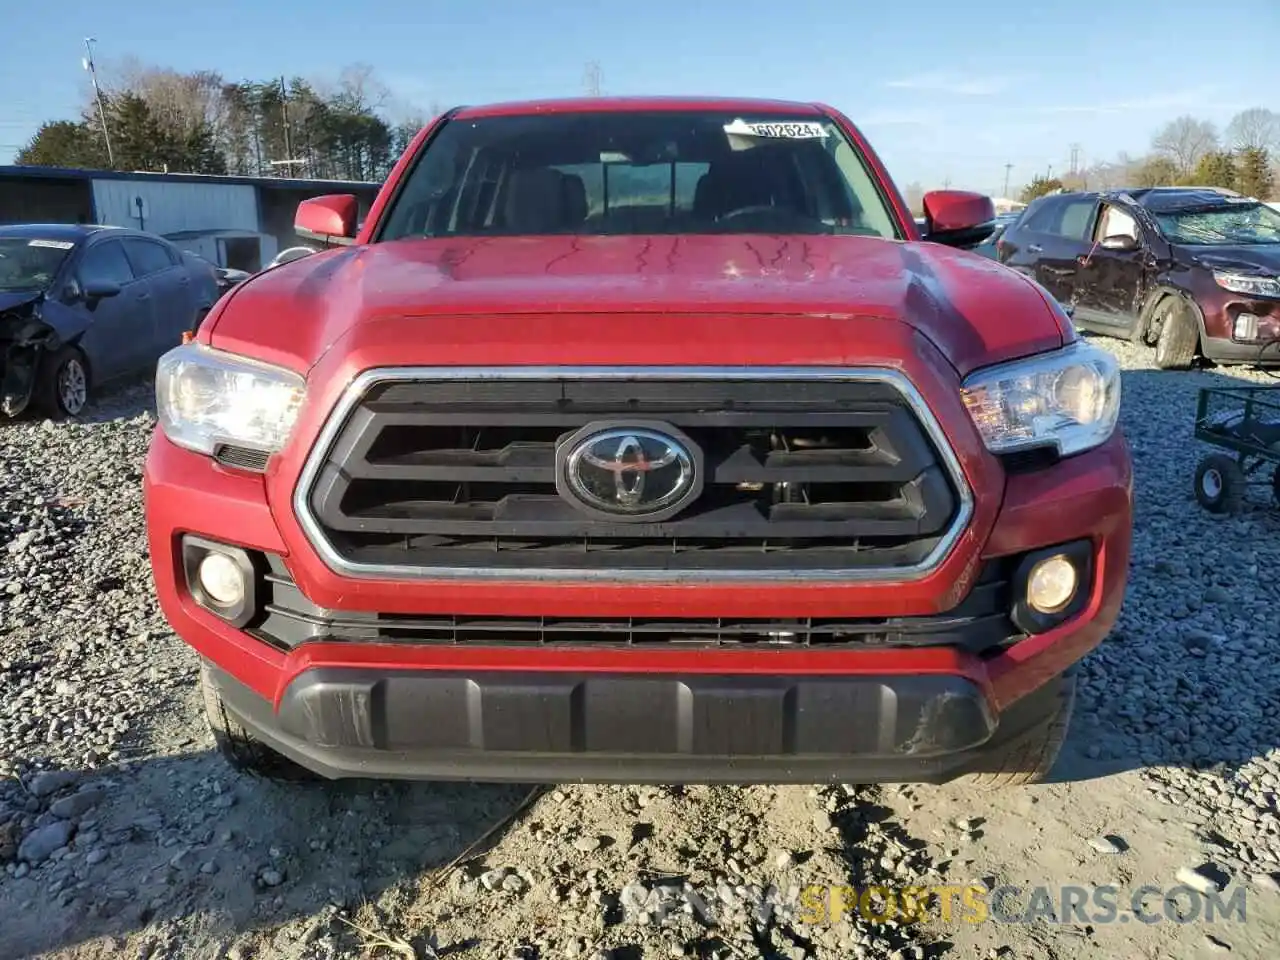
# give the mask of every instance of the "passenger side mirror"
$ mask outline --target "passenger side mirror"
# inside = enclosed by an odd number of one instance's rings
[[[83,298],[91,303],[99,300],[116,296],[121,292],[121,285],[114,282],[102,280],[96,280],[84,284],[81,289]]]
[[[990,197],[970,191],[948,190],[926,192],[923,198],[925,227],[922,232],[924,240],[956,247],[968,247],[977,245],[987,239],[995,229],[995,212],[993,203]]]
[[[356,195],[338,194],[308,199],[299,204],[295,217],[294,230],[299,236],[316,240],[326,245],[351,245],[357,232],[358,201]]]
[[[1133,236],[1122,234],[1106,236],[1100,241],[1100,246],[1105,249],[1117,251],[1126,251],[1130,252],[1139,249],[1139,242]]]

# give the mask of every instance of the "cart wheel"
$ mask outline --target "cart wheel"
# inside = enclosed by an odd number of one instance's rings
[[[1195,495],[1201,506],[1213,513],[1236,513],[1241,503],[1245,482],[1245,475],[1237,462],[1229,457],[1221,454],[1211,454],[1203,459],[1197,467],[1195,479]]]

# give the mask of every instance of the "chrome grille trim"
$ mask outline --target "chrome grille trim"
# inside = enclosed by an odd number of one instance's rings
[[[292,494],[293,509],[310,545],[332,571],[346,577],[372,579],[527,582],[718,583],[805,583],[898,582],[924,579],[938,568],[968,527],[974,513],[973,494],[947,436],[915,385],[898,370],[874,367],[761,367],[510,366],[504,367],[385,367],[366,370],[349,383],[330,412],[307,457]],[[901,393],[935,447],[956,490],[958,505],[953,522],[927,557],[917,565],[890,568],[808,569],[789,572],[723,569],[698,571],[452,567],[353,563],[338,554],[322,530],[311,508],[310,496],[324,462],[347,419],[369,389],[376,384],[422,380],[513,380],[543,382],[570,379],[635,380],[785,380],[882,382],[890,384]]]

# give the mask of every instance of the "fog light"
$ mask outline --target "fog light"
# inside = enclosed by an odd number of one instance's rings
[[[1027,603],[1035,611],[1042,614],[1058,613],[1070,603],[1077,590],[1079,579],[1075,565],[1064,554],[1056,554],[1036,563],[1027,579]]]
[[[200,561],[198,569],[199,584],[210,600],[219,605],[229,607],[239,604],[244,599],[246,588],[243,572],[233,559],[222,553],[210,552]]]
[[[1257,339],[1258,333],[1258,319],[1254,314],[1242,313],[1236,316],[1233,327],[1233,339],[1243,341],[1252,341]]]

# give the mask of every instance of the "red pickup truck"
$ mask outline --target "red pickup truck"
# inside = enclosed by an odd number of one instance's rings
[[[219,301],[194,339],[163,357],[157,379],[159,422],[144,471],[150,549],[160,604],[176,632],[200,654],[208,718],[221,749],[237,765],[284,775],[600,782],[1036,781],[1051,768],[1072,711],[1075,663],[1110,632],[1125,592],[1131,533],[1131,463],[1117,424],[1121,375],[1111,355],[1079,340],[1066,313],[1036,283],[965,249],[990,233],[991,200],[955,190],[926,195],[923,234],[875,153],[849,119],[827,106],[759,100],[596,98],[457,108],[437,118],[405,152],[360,227],[355,197],[325,196],[300,205],[296,230],[327,249],[246,280]]]

